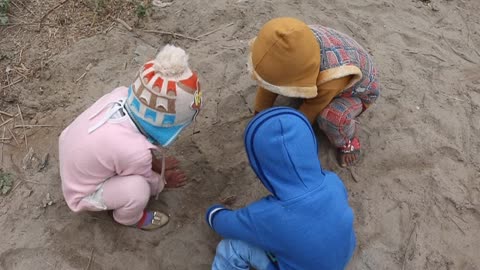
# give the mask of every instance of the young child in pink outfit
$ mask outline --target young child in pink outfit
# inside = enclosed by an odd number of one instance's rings
[[[150,197],[157,195],[166,187],[178,187],[185,184],[185,174],[177,168],[178,162],[175,158],[165,158],[164,149],[171,144],[183,129],[195,120],[201,106],[201,94],[197,75],[188,67],[188,57],[184,50],[175,46],[167,45],[162,49],[154,60],[143,65],[135,82],[129,87],[120,87],[102,97],[73,121],[62,133],[59,140],[59,160],[63,194],[70,209],[75,212],[113,210],[113,217],[118,223],[146,230],[159,228],[168,222],[168,216],[161,212],[144,210]],[[156,158],[152,151],[158,151],[164,156],[160,159]]]

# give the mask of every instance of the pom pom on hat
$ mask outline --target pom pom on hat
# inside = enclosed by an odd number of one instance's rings
[[[184,50],[178,47],[171,45],[166,45],[157,55],[153,62],[154,63],[153,67],[155,71],[159,73],[162,77],[166,77],[175,78],[180,77],[189,69],[188,62],[188,56]]]

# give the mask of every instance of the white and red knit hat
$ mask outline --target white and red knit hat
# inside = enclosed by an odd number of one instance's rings
[[[188,56],[183,49],[170,45],[166,45],[158,54],[154,60],[148,62],[142,66],[135,81],[130,87],[128,97],[126,103],[126,107],[132,119],[143,133],[154,143],[158,144],[164,147],[168,146],[179,134],[188,125],[193,122],[202,105],[201,91],[197,74],[190,69],[188,63]]]

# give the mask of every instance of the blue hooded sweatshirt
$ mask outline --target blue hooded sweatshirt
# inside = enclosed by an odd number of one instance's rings
[[[276,107],[258,114],[249,124],[246,130],[244,141],[249,161],[258,178],[272,194],[239,210],[232,211],[218,204],[210,207],[206,215],[207,223],[224,238],[242,240],[257,246],[274,256],[277,261],[276,268],[282,270],[331,270],[344,269],[350,260],[356,245],[353,212],[348,203],[347,192],[342,182],[336,174],[322,170],[318,157],[317,142],[310,123],[302,114],[290,108]]]

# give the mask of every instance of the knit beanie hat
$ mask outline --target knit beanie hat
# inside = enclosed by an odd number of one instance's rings
[[[151,142],[164,147],[170,145],[183,129],[195,120],[196,115],[199,113],[202,103],[199,81],[196,73],[191,71],[188,64],[188,56],[183,49],[170,45],[166,45],[158,54],[154,60],[148,62],[142,66],[134,83],[130,86],[126,103],[126,108],[133,121],[144,135],[148,137]]]
[[[310,28],[303,22],[293,18],[284,17],[270,20],[262,27],[257,36],[251,43],[251,52],[249,58],[249,69],[253,77],[258,83],[262,87],[277,94],[289,97],[306,98],[312,98],[317,96],[317,78],[320,71],[321,56],[319,44]]]

